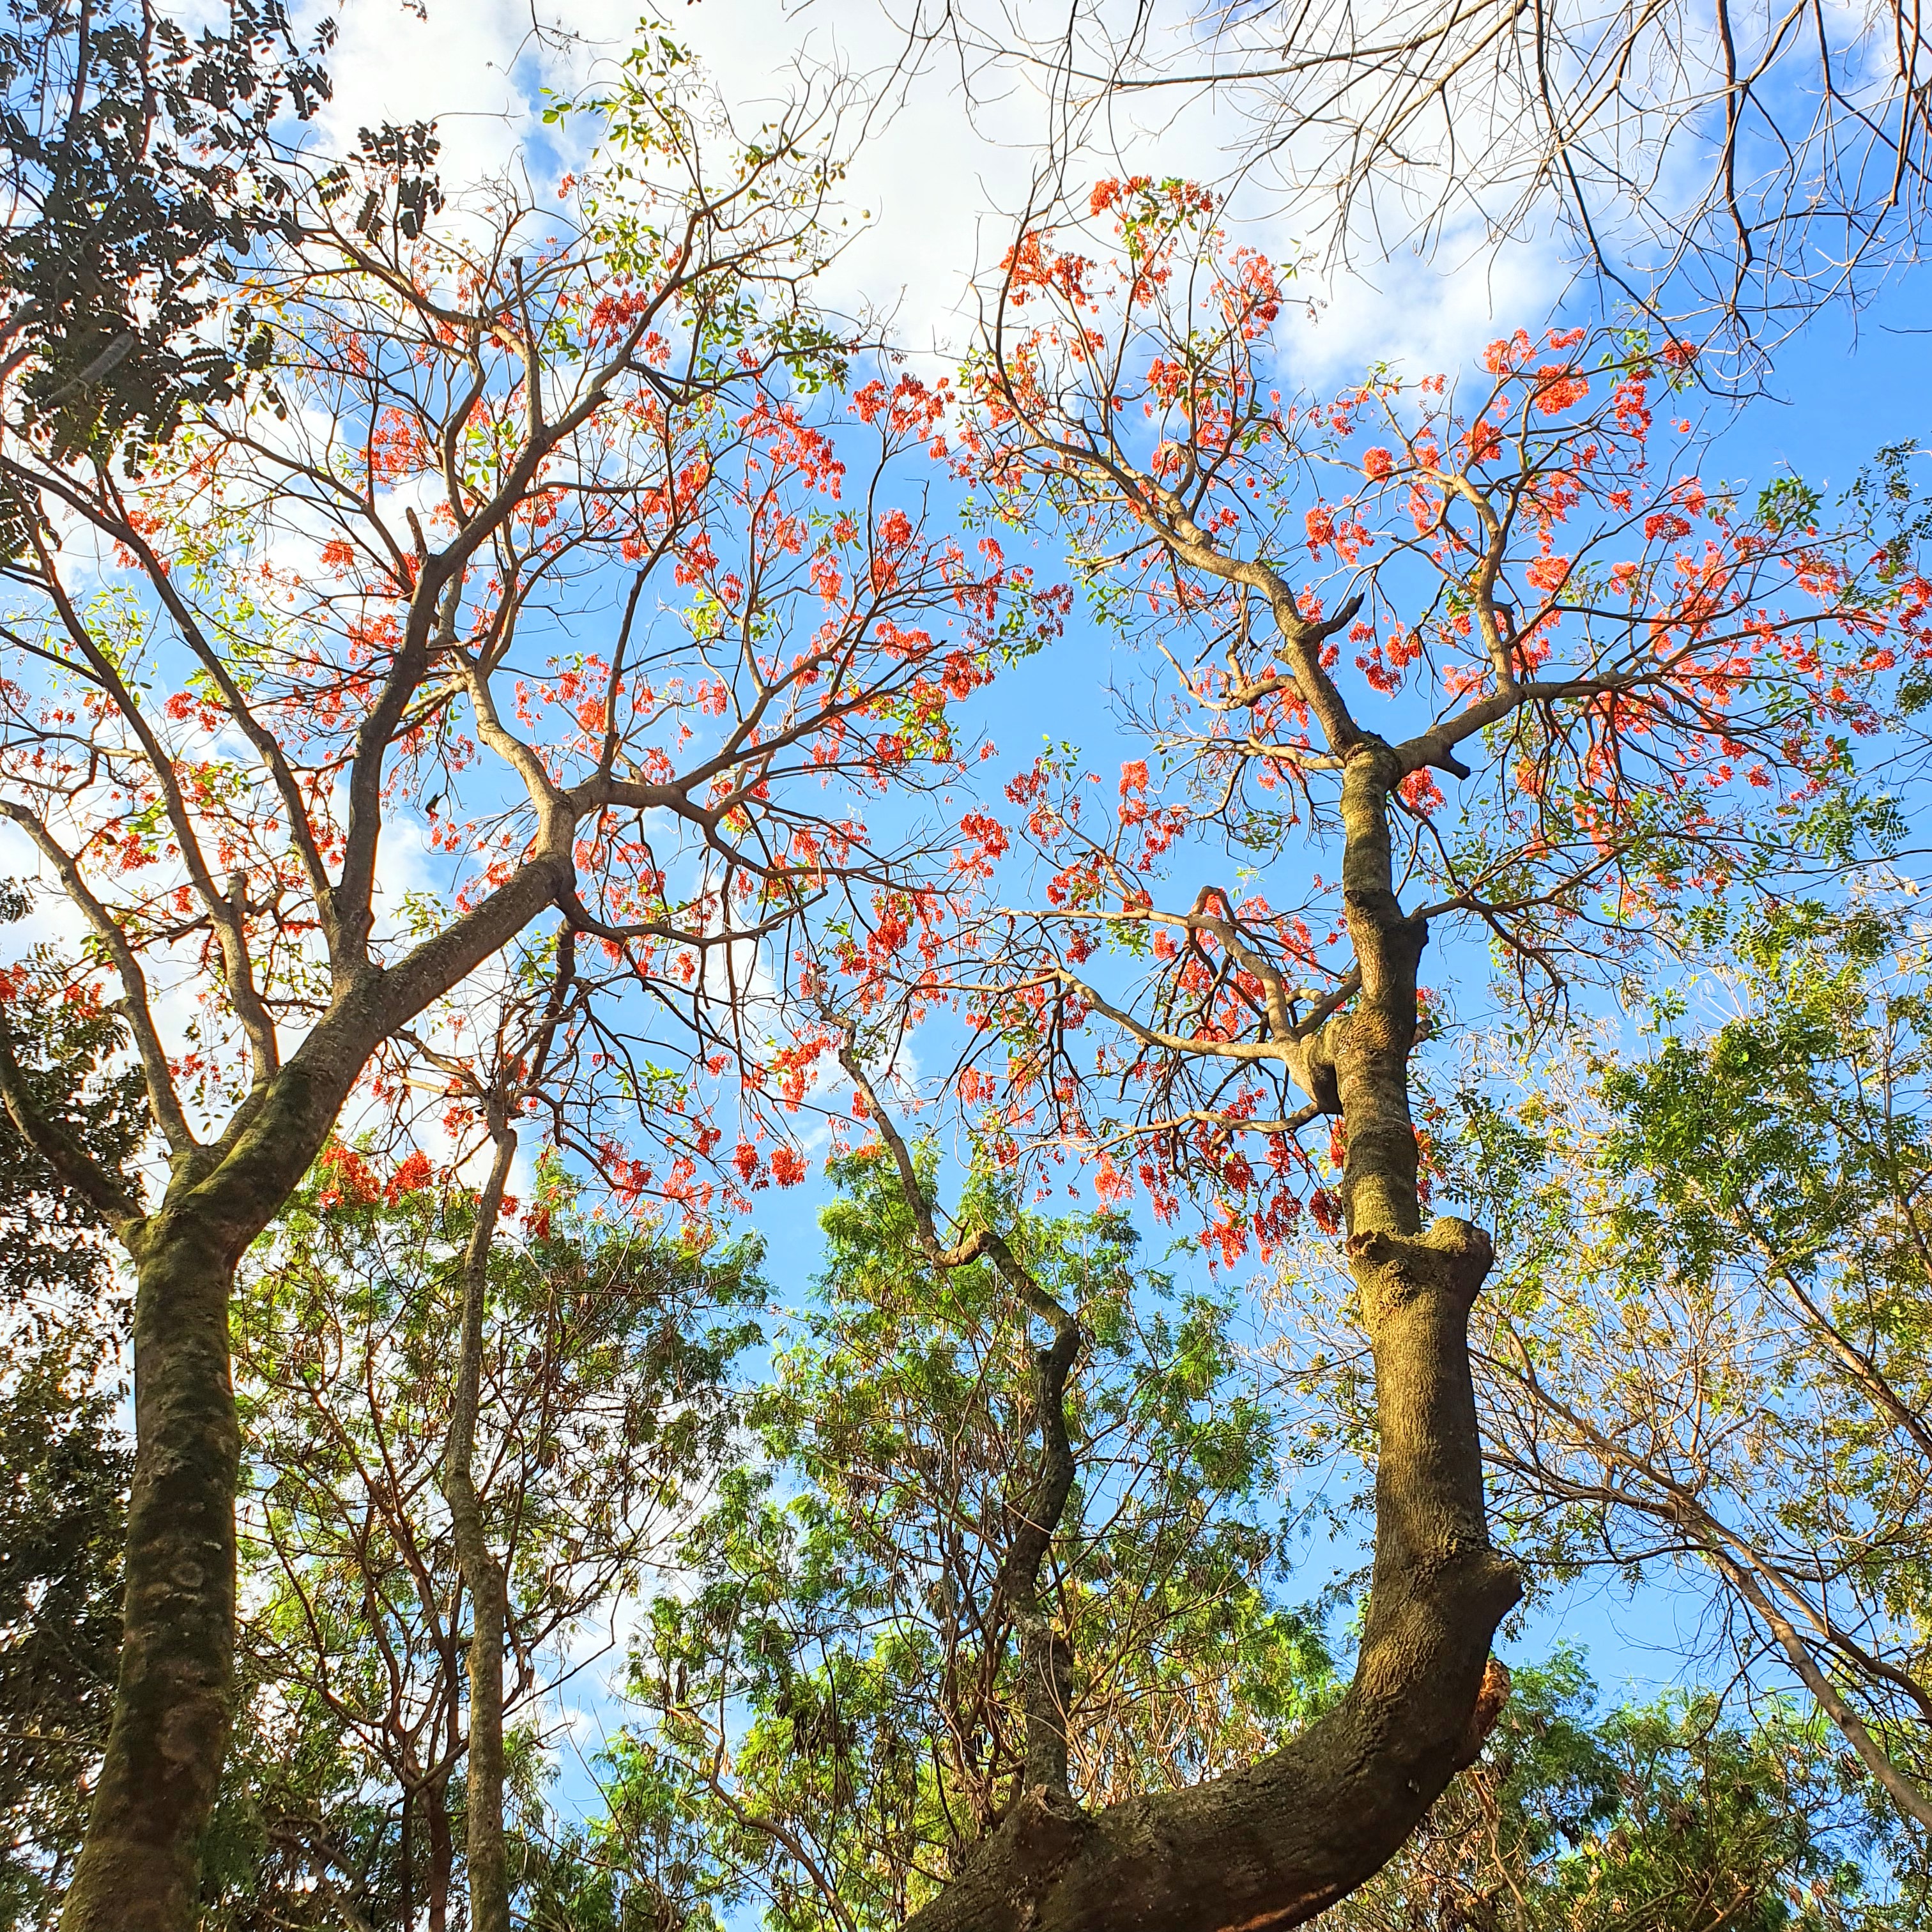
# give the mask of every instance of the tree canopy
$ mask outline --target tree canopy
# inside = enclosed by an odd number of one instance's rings
[[[0,1908],[34,1928],[714,1932],[1235,1932],[1235,1928],[1903,1928],[1927,1882],[1924,944],[1911,868],[1932,635],[1917,446],[1892,436],[1852,489],[1738,477],[1691,402],[1722,342],[1668,307],[1511,320],[1460,369],[1369,365],[1338,387],[1295,384],[1296,280],[1217,184],[1124,169],[1041,196],[1005,236],[971,341],[942,370],[830,304],[854,82],[824,74],[749,121],[656,28],[545,110],[568,171],[448,181],[431,123],[369,128],[340,156],[303,134],[330,40],[250,0],[194,34],[161,10],[18,0],[0,44],[16,194],[0,259],[0,823],[21,869],[0,984],[1,1445]],[[1846,289],[1915,220],[1918,52],[1832,25],[1826,134],[1724,202],[1742,254],[1724,309],[1775,308],[1831,220],[1852,224]],[[1610,1700],[1536,1621],[1556,1589],[1593,1576],[1694,1594],[1708,1640],[1672,1690]],[[1521,62],[1516,15],[1401,19],[1394,94],[1347,106],[1370,161],[1403,141],[1439,61]],[[1544,172],[1593,138],[1568,95],[1683,16],[1575,22],[1519,155]],[[1718,95],[1739,166],[1784,101],[1788,20]],[[1897,208],[1794,210],[1849,179],[1850,129],[1899,161]],[[1708,112],[1666,76],[1656,180]],[[1370,58],[1353,20],[1306,74]],[[1675,266],[1714,259],[1704,206]]]

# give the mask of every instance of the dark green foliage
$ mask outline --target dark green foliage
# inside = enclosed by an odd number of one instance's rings
[[[120,1561],[131,1454],[113,1425],[114,1398],[97,1384],[100,1366],[94,1337],[69,1330],[31,1345],[8,1363],[0,1393],[0,1926],[40,1924],[79,1844],[110,1712],[120,1636]]]
[[[272,143],[272,128],[285,112],[306,118],[329,90],[320,58],[333,33],[327,22],[307,50],[293,40],[283,0],[229,0],[224,27],[193,33],[142,0],[8,0],[0,17],[0,148],[14,218],[0,244],[6,315],[0,326],[3,366],[27,370],[21,388],[29,419],[61,459],[164,442],[188,406],[227,397],[260,350],[248,334],[227,342],[202,330],[212,308],[208,274],[292,218]]]
[[[662,1900],[699,1924],[759,1900],[774,1928],[890,1928],[930,1896],[1014,1798],[1022,1770],[1021,1633],[1000,1574],[1038,1469],[1028,1316],[986,1264],[934,1273],[916,1247],[910,1213],[884,1162],[862,1154],[836,1165],[842,1196],[823,1216],[828,1261],[819,1296],[750,1410],[761,1454],[730,1475],[683,1551],[695,1588],[659,1598],[632,1671],[640,1716],[609,1754],[609,1815],[574,1856],[621,1875],[611,1909],[646,1923]],[[1074,1793],[1086,1804],[1191,1784],[1264,1750],[1333,1693],[1328,1658],[1315,1631],[1274,1598],[1285,1551],[1274,1423],[1243,1376],[1229,1305],[1136,1266],[1132,1226],[1108,1213],[1055,1222],[1025,1214],[1003,1190],[976,1184],[959,1213],[999,1226],[1047,1293],[1076,1312],[1088,1338],[1067,1401],[1078,1476],[1042,1577],[1049,1613],[1072,1652],[1069,1734]]]
[[[120,1559],[131,1454],[116,1423],[120,1348],[125,1323],[104,1232],[85,1204],[62,1189],[0,1112],[0,1927],[44,1924],[80,1842],[110,1706],[120,1636]],[[16,994],[0,1009],[15,1054],[40,1104],[60,1117],[97,1160],[117,1166],[129,1156],[143,1131],[136,1083],[99,1078],[96,1066],[113,1046],[110,1021]]]
[[[254,1479],[244,1499],[244,1610],[238,1726],[204,1857],[204,1922],[212,1932],[400,1926],[461,1909],[469,1616],[439,1481],[454,1373],[460,1258],[473,1223],[474,1199],[418,1156],[384,1173],[370,1155],[334,1143],[241,1273],[235,1322],[238,1388]],[[539,1726],[582,1625],[606,1615],[634,1582],[730,1436],[730,1361],[757,1334],[746,1310],[760,1294],[754,1244],[720,1244],[707,1251],[578,1212],[571,1184],[546,1161],[535,1201],[501,1231],[494,1251],[477,1464],[485,1525],[509,1577],[506,1690],[512,1792],[526,1820],[541,1812]],[[524,1857],[554,1859],[531,1832]]]
[[[1724,1712],[1709,1696],[1678,1696],[1592,1716],[1594,1691],[1576,1652],[1560,1649],[1544,1668],[1518,1671],[1510,1699],[1479,1763],[1460,1778],[1397,1858],[1360,1892],[1316,1922],[1328,1932],[1886,1932],[1915,1924],[1918,1895],[1908,1871],[1898,1884],[1887,1859],[1910,1862],[1906,1830],[1843,1756],[1827,1726],[1775,1706],[1756,1724]]]
[[[388,227],[403,241],[412,241],[422,233],[430,216],[442,209],[444,200],[434,165],[441,146],[431,123],[418,122],[403,128],[387,123],[380,130],[360,130],[356,174],[340,164],[323,176],[319,187],[322,205],[332,207],[351,193],[359,173],[362,182],[351,228],[364,242],[377,242]]]

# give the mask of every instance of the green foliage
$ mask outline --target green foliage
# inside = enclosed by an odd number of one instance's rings
[[[380,1179],[369,1156],[334,1144],[242,1270],[236,1315],[238,1394],[256,1479],[243,1510],[244,1708],[205,1863],[207,1923],[234,1932],[262,1927],[398,1924],[460,1894],[467,1616],[439,1480],[455,1366],[461,1252],[473,1226],[474,1199],[416,1160]],[[733,1422],[728,1365],[757,1334],[745,1311],[759,1292],[754,1244],[698,1250],[580,1213],[568,1181],[546,1161],[536,1199],[494,1248],[476,1468],[488,1535],[508,1573],[511,1654],[506,1688],[514,1775],[533,1790],[543,1700],[568,1666],[563,1653],[586,1616],[605,1611],[630,1587],[725,1444]]]
[[[1708,1696],[1673,1696],[1592,1717],[1594,1691],[1576,1652],[1561,1649],[1542,1668],[1517,1671],[1510,1700],[1478,1764],[1458,1780],[1398,1858],[1358,1893],[1316,1922],[1327,1932],[1876,1932],[1912,1923],[1913,1894],[1899,1896],[1888,1874],[1887,1854],[1909,1852],[1899,1822],[1838,1751],[1826,1725],[1774,1706],[1756,1724],[1738,1722]]]
[[[28,418],[62,458],[148,447],[167,439],[186,407],[229,397],[257,353],[248,328],[232,343],[202,328],[214,307],[208,279],[224,256],[237,258],[290,218],[289,198],[272,151],[271,128],[287,111],[305,118],[329,91],[320,61],[334,30],[326,22],[310,50],[296,45],[281,0],[230,0],[224,22],[194,34],[158,10],[121,0],[83,7],[70,0],[9,0],[0,19],[0,144],[14,217],[0,243],[0,284],[7,308],[0,345],[10,366],[26,366],[22,389]]]
[[[119,1352],[125,1322],[104,1231],[86,1204],[62,1187],[0,1112],[0,1928],[48,1924],[80,1839],[109,1714],[120,1635],[120,1570],[131,1454],[116,1424]],[[63,1006],[13,998],[0,1013],[32,1096],[103,1163],[118,1166],[137,1145],[143,1130],[136,1080],[104,1077],[98,1070],[115,1046],[112,1023]]]
[[[1609,1564],[1634,1580],[1666,1566],[1720,1598],[1743,1667],[1768,1684],[1814,1666],[1845,1702],[1846,1742],[1891,1766],[1910,1789],[1932,1792],[1932,985],[1926,927],[1909,903],[1859,902],[1837,913],[1802,904],[1738,923],[1714,910],[1702,922],[1688,983],[1654,1002],[1642,1051],[1614,1053],[1599,1039],[1537,1068],[1513,1102],[1480,1084],[1462,1096],[1462,1136],[1445,1148],[1450,1190],[1495,1216],[1506,1265],[1479,1310],[1499,1504],[1517,1540],[1546,1577]]]
[[[112,1393],[98,1386],[97,1338],[68,1330],[10,1362],[0,1396],[0,1814],[7,1834],[0,1848],[0,1927],[51,1923],[48,1915],[79,1844],[106,1726],[120,1639],[120,1567],[131,1454],[114,1425]]]
[[[1808,530],[1815,526],[1823,500],[1820,492],[1795,475],[1776,478],[1760,490],[1756,508],[1756,519],[1772,532],[1780,535],[1792,530]]]
[[[202,1847],[202,1925],[207,1932],[280,1932],[294,1927],[317,1932],[374,1932],[376,1928],[412,1928],[405,1916],[401,1834],[393,1797],[356,1748],[352,1729],[322,1700],[278,1680],[270,1660],[245,1648],[240,1659],[237,1724],[230,1745],[220,1796]],[[419,1882],[410,1896],[419,1906],[423,1892]]]
[[[759,1455],[730,1473],[683,1549],[692,1587],[657,1599],[632,1672],[640,1715],[609,1754],[609,1811],[580,1852],[708,1923],[758,1898],[775,1928],[892,1926],[931,1894],[1012,1797],[1023,1758],[1017,1636],[1000,1570],[1037,1472],[1029,1322],[988,1265],[934,1272],[917,1248],[911,1214],[882,1160],[865,1152],[834,1165],[840,1196],[823,1214],[827,1263],[819,1295],[749,1410]],[[1046,1220],[982,1180],[969,1189],[959,1216],[998,1224],[1047,1292],[1077,1312],[1088,1341],[1070,1388],[1069,1418],[1079,1474],[1042,1580],[1075,1663],[1069,1727],[1075,1793],[1088,1804],[1192,1782],[1254,1756],[1332,1694],[1329,1660],[1315,1632],[1270,1594],[1283,1556],[1274,1423],[1242,1374],[1229,1301],[1189,1294],[1136,1264],[1130,1224],[1110,1214]]]
[[[1924,1269],[1910,1228],[1901,1222],[1932,1174],[1932,1147],[1919,1109],[1932,1009],[1922,984],[1874,984],[1899,934],[1873,914],[1837,920],[1802,907],[1738,934],[1736,955],[1749,987],[1748,1010],[1700,1039],[1665,1036],[1642,1061],[1604,1066],[1599,1091],[1613,1119],[1600,1154],[1606,1178],[1624,1184],[1610,1226],[1643,1268],[1710,1274],[1748,1246],[1774,1251],[1780,1264],[1814,1280],[1822,1271],[1846,1268],[1887,1306],[1888,1324],[1924,1316]]]

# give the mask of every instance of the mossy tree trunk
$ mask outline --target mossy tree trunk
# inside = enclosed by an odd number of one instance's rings
[[[112,1720],[88,1833],[63,1909],[62,1932],[175,1932],[196,1922],[200,1844],[212,1810],[231,1726],[236,1577],[236,1508],[242,1450],[230,1360],[229,1310],[236,1268],[250,1244],[270,1223],[327,1137],[347,1083],[317,1079],[315,1065],[291,1062],[232,1144],[179,1157],[161,1204],[150,1215],[121,1214],[119,1231],[137,1277],[133,1340],[136,1448],[130,1502],[122,1642]]]
[[[93,1813],[107,1828],[92,1829],[68,1893],[63,1923],[67,1928],[135,1932],[192,1924],[198,1913],[198,1843],[214,1803],[230,1728],[236,1585],[235,1498],[238,1475],[239,1440],[229,1364],[228,1306],[236,1258],[232,1240],[190,1210],[156,1216],[134,1245],[137,1281],[134,1336],[136,1450],[129,1504],[123,1637],[112,1722]]]
[[[122,1644],[110,1730],[85,1841],[62,1910],[62,1932],[188,1932],[199,1918],[198,1865],[231,1729],[240,1440],[230,1363],[229,1310],[236,1268],[319,1155],[352,1088],[376,1045],[506,942],[555,897],[558,872],[539,862],[397,972],[369,968],[352,976],[296,1054],[263,1074],[220,1141],[203,1146],[189,1136],[178,1104],[156,1106],[174,1154],[160,1204],[146,1211],[130,1178],[106,1172],[87,1156],[61,1121],[38,1106],[4,1037],[0,1036],[0,1097],[21,1132],[117,1231],[137,1276],[134,1343],[136,1450],[131,1487]],[[150,1090],[171,1097],[162,1076],[150,1069]]]

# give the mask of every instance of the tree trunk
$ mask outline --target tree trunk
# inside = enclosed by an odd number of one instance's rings
[[[502,1655],[508,1605],[505,1572],[488,1546],[472,1467],[488,1286],[488,1264],[517,1140],[514,1130],[500,1119],[493,1122],[496,1151],[464,1258],[462,1338],[442,1478],[460,1568],[472,1602],[472,1633],[467,1659],[470,1694],[466,1822],[470,1932],[510,1932],[507,1871],[503,1829]]]
[[[508,1889],[503,1821],[502,1660],[506,1614],[506,1588],[502,1568],[485,1550],[472,1584],[473,1629],[468,1660],[470,1706],[466,1783],[466,1852],[471,1932],[509,1932]]]
[[[235,1501],[238,1478],[239,1439],[229,1359],[229,1301],[239,1248],[190,1207],[154,1215],[134,1240],[137,1282],[133,1340],[136,1448],[129,1508],[123,1636],[112,1721],[87,1834],[64,1906],[62,1932],[184,1932],[199,1918],[198,1849],[215,1799],[230,1725],[236,1585]]]
[[[198,1917],[199,1844],[212,1809],[230,1726],[239,1439],[230,1370],[228,1314],[235,1269],[250,1245],[272,1222],[318,1154],[374,1047],[527,924],[552,899],[569,867],[538,862],[465,921],[416,950],[404,973],[367,968],[350,978],[297,1053],[262,1081],[213,1147],[176,1143],[173,1174],[161,1208],[142,1216],[138,1182],[99,1180],[94,1193],[134,1261],[137,1279],[134,1342],[136,1446],[130,1505],[123,1646],[109,1740],[85,1841],[62,1912],[62,1932],[190,1932]],[[32,1106],[0,1034],[0,1084],[8,1112],[60,1174],[74,1172],[73,1139]]]
[[[1362,988],[1345,1016],[1330,1022],[1321,1040],[1348,1139],[1342,1187],[1348,1256],[1375,1360],[1378,1430],[1376,1557],[1360,1653],[1352,1684],[1335,1709],[1288,1745],[1242,1770],[1184,1791],[1130,1800],[1094,1816],[1070,1813],[1030,1791],[944,1892],[908,1922],[908,1932],[1283,1932],[1311,1918],[1373,1875],[1395,1853],[1457,1770],[1471,1761],[1499,1708],[1502,1674],[1488,1660],[1493,1630],[1519,1594],[1515,1571],[1489,1544],[1466,1322],[1492,1258],[1489,1237],[1466,1222],[1441,1218],[1422,1231],[1406,1069],[1417,1018],[1416,976],[1426,929],[1403,916],[1394,892],[1386,802],[1401,770],[1388,746],[1370,737],[1352,748],[1343,786],[1344,894]]]
[[[448,1904],[454,1865],[454,1842],[448,1820],[446,1777],[440,1774],[423,1792],[428,1841],[428,1901],[429,1932],[446,1932]]]
[[[367,1053],[370,1025],[360,994],[280,1071],[222,1144],[178,1153],[163,1204],[152,1214],[118,1224],[137,1276],[134,1346],[136,1452],[130,1502],[122,1647],[109,1738],[87,1832],[62,1914],[62,1932],[190,1932],[199,1918],[199,1850],[218,1790],[232,1718],[239,1435],[230,1370],[229,1313],[235,1270],[252,1241],[272,1222],[322,1145]],[[59,1147],[34,1136],[52,1160]]]
[[[401,1932],[415,1932],[415,1898],[412,1826],[413,1822],[414,1789],[411,1785],[404,1785],[398,1820],[399,1906],[398,1919]]]

